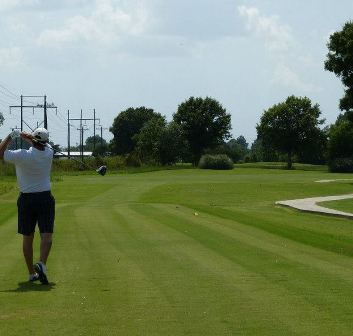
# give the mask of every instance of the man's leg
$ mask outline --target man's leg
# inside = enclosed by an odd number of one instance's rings
[[[47,276],[47,271],[46,264],[50,251],[52,243],[52,233],[41,233],[40,254],[40,261],[34,265],[34,269],[35,269],[39,276],[39,280],[40,280],[42,284],[49,284],[49,282]]]
[[[36,222],[36,215],[33,211],[28,197],[24,194],[20,194],[17,202],[18,210],[18,233],[23,235],[23,241],[22,245],[23,249],[23,253],[25,260],[29,273],[29,280],[33,281],[38,279],[33,264],[33,244],[34,234]]]
[[[52,233],[41,233],[40,253],[40,261],[44,264],[46,264],[50,251],[52,244]]]
[[[47,272],[46,265],[49,254],[51,249],[52,243],[52,234],[54,226],[55,212],[55,200],[49,191],[41,195],[40,203],[38,205],[38,214],[39,212],[38,224],[40,231],[41,238],[40,249],[40,261],[35,264],[35,269],[39,275],[39,280],[44,284],[48,284]]]
[[[30,274],[34,274],[35,272],[33,264],[33,245],[34,233],[30,234],[32,235],[26,236],[28,235],[23,235],[23,252],[26,263],[29,273]]]

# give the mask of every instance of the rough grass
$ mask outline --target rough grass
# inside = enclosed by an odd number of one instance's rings
[[[240,168],[251,168],[272,169],[287,169],[287,163],[285,162],[254,162],[250,163],[244,163],[236,164],[233,166]],[[328,171],[328,166],[326,165],[317,165],[307,164],[297,163],[293,163],[293,170],[317,171]]]
[[[53,191],[57,200],[56,232],[52,254],[49,261],[50,287],[26,283],[26,274],[20,250],[21,239],[16,234],[16,190],[0,195],[0,234],[3,240],[0,246],[2,271],[0,275],[0,335],[211,335],[351,335],[353,326],[352,286],[353,282],[353,222],[345,219],[303,213],[273,205],[275,201],[282,199],[334,195],[353,192],[351,182],[319,184],[314,180],[343,177],[323,172],[287,171],[239,168],[232,171],[181,170],[105,176],[64,176],[62,181],[54,183]]]

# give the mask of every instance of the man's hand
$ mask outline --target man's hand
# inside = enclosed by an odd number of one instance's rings
[[[9,134],[11,138],[11,139],[15,139],[19,137],[20,137],[20,132],[18,130],[14,130]]]
[[[3,160],[4,156],[4,154],[8,146],[11,142],[13,138],[12,139],[11,132],[11,134],[10,134],[6,137],[2,141],[0,144],[0,159]]]
[[[21,132],[20,134],[21,138],[25,140],[31,144],[32,144],[33,136],[29,133],[25,132]]]

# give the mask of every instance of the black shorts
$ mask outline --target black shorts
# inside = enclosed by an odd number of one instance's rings
[[[53,233],[55,214],[55,200],[50,191],[43,191],[45,192],[31,193],[21,193],[19,197],[17,202],[18,212],[18,233],[28,236],[35,232],[35,227],[37,223],[41,233]]]

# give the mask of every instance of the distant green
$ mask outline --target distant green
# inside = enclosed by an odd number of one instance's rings
[[[53,192],[57,201],[56,225],[53,249],[48,263],[50,287],[28,283],[21,251],[21,237],[16,234],[16,189],[6,190],[0,196],[1,271],[0,276],[0,335],[12,336],[23,335],[224,335],[353,335],[353,220],[300,212],[274,204],[279,200],[353,193],[352,182],[314,183],[318,179],[353,178],[352,174],[331,174],[321,171],[236,168],[231,171],[217,171],[193,169],[157,171],[134,174],[108,174],[104,177],[98,175],[64,176],[53,180]]]

